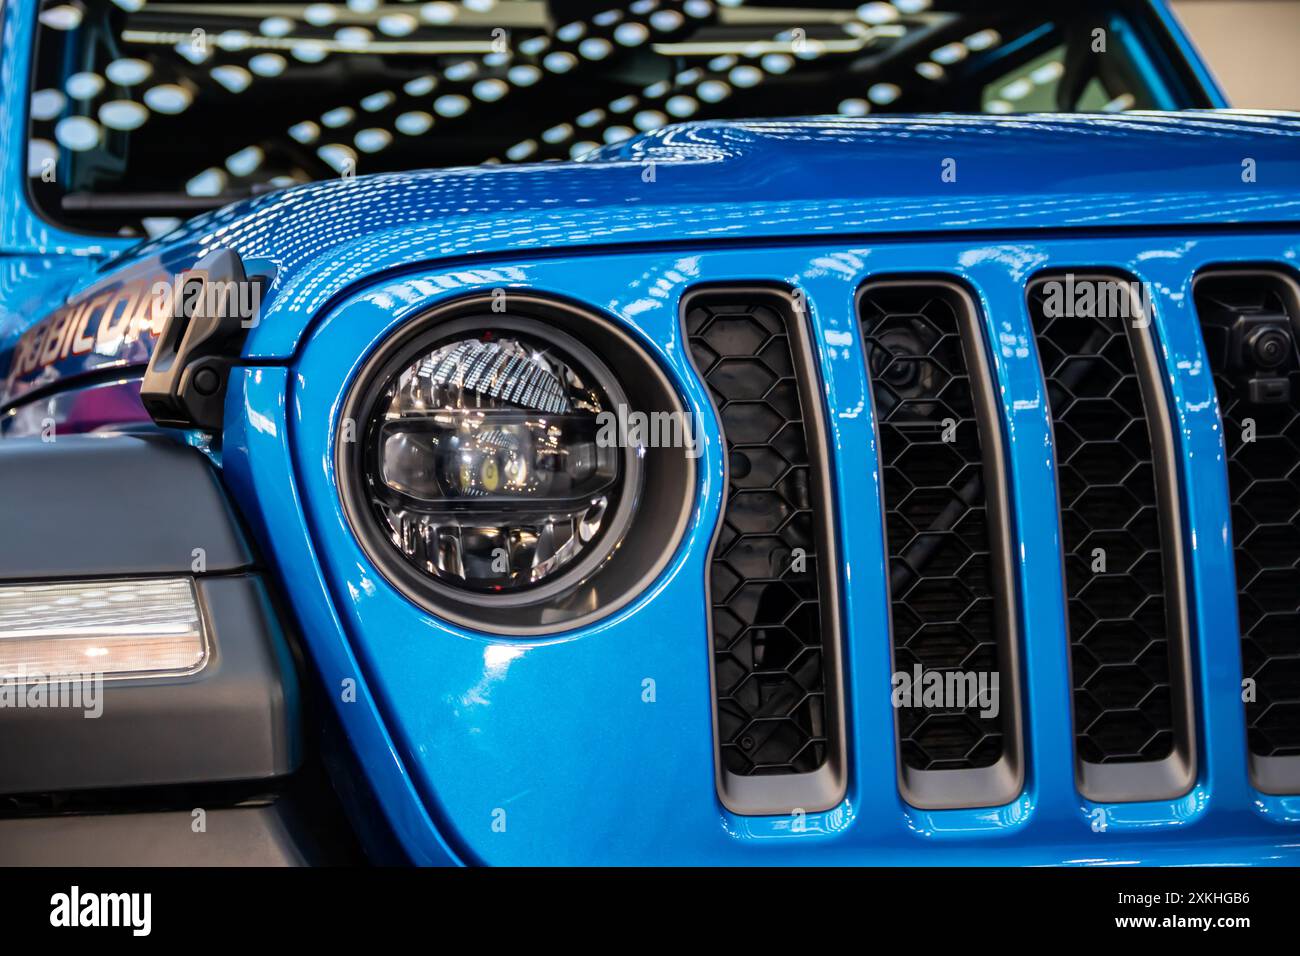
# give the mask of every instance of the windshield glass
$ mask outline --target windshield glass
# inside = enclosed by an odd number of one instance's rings
[[[561,160],[679,120],[896,112],[1146,109],[1158,105],[1122,49],[1100,55],[1090,47],[1097,24],[1114,25],[1101,3],[1082,19],[1066,3],[820,2],[807,6],[745,0],[595,0],[465,0],[461,2],[189,3],[130,0],[47,0],[42,4],[30,108],[28,177],[35,206],[50,220],[87,231],[134,236],[161,232],[190,214],[259,192],[326,177],[443,166]]]

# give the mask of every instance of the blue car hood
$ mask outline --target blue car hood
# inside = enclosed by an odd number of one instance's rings
[[[654,242],[684,245],[723,240],[756,242],[844,235],[879,236],[1141,227],[1169,231],[1234,224],[1294,224],[1300,221],[1300,114],[1196,111],[1113,115],[948,116],[705,122],[674,126],[602,149],[577,162],[418,171],[315,183],[255,198],[192,219],[174,233],[130,249],[87,278],[60,308],[33,323],[24,335],[28,355],[55,324],[111,322],[138,290],[187,268],[214,247],[234,248],[250,270],[270,277],[258,321],[244,348],[249,360],[291,357],[313,317],[341,292],[385,274],[437,260],[459,260],[467,270],[495,269],[521,253]],[[8,370],[0,405],[31,388],[107,365],[145,363],[158,328],[142,312],[131,322],[120,354],[56,355],[52,362]]]

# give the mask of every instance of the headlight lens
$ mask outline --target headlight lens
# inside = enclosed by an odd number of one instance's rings
[[[631,334],[594,310],[523,290],[474,294],[441,303],[408,321],[376,347],[343,397],[336,418],[334,465],[342,509],[368,564],[402,595],[436,618],[476,631],[519,636],[548,635],[606,617],[646,591],[673,556],[695,510],[695,453],[672,440],[671,423],[690,424],[681,400],[666,372]]]
[[[461,333],[421,348],[407,359],[383,387],[366,430],[367,483],[381,527],[407,561],[429,577],[457,588],[486,593],[521,593],[580,569],[590,572],[593,561],[617,544],[619,504],[639,493],[640,470],[637,456],[600,439],[601,412],[615,412],[623,392],[597,357],[578,344],[545,328],[514,327]]]

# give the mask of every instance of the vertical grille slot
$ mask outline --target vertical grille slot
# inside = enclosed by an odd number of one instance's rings
[[[890,591],[895,689],[911,688],[895,698],[901,788],[909,802],[925,808],[996,805],[1014,799],[1022,785],[1016,633],[1000,416],[989,373],[983,334],[973,300],[959,286],[932,279],[872,281],[859,294],[859,312],[878,436]],[[950,693],[937,703],[916,698],[917,675],[926,680],[942,679],[947,687],[965,686],[962,699]],[[982,700],[970,694],[970,675],[997,676],[997,688]]]
[[[1051,411],[1060,500],[1078,773],[1081,792],[1093,800],[1166,799],[1185,794],[1195,776],[1186,604],[1171,422],[1142,295],[1128,279],[1100,274],[1044,277],[1030,286],[1028,302]]]
[[[771,289],[727,289],[695,293],[683,304],[684,327],[692,359],[708,389],[722,427],[727,453],[727,493],[710,560],[712,668],[719,793],[725,805],[737,813],[788,813],[796,807],[811,812],[833,808],[843,797],[845,764],[838,628],[837,564],[830,514],[830,471],[818,380],[805,322],[788,295]]]
[[[1252,780],[1259,789],[1272,793],[1300,793],[1300,410],[1300,367],[1295,344],[1300,321],[1300,287],[1278,272],[1223,270],[1199,276],[1194,285],[1194,298],[1215,383],[1227,453],[1243,674],[1254,683],[1245,705]]]

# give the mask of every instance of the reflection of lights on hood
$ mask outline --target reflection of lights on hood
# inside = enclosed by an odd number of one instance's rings
[[[494,675],[503,674],[511,662],[523,655],[526,649],[524,646],[516,644],[494,644],[487,647],[484,652],[484,663],[489,673]]]
[[[460,698],[460,702],[463,706],[480,705],[487,705],[492,685],[504,679],[512,662],[522,656],[528,648],[521,644],[491,644],[484,649],[484,671],[479,681],[467,690]]]

